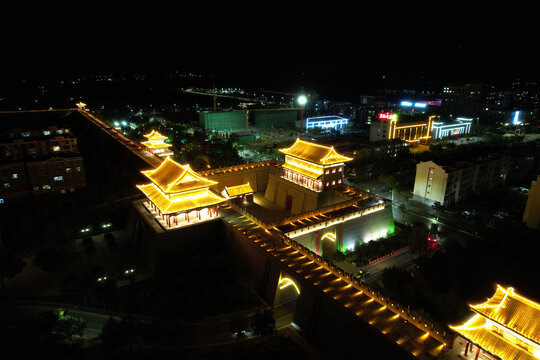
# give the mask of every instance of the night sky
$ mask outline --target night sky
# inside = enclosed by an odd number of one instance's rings
[[[375,88],[416,88],[440,90],[444,84],[471,81],[486,81],[505,84],[515,78],[538,79],[540,58],[537,51],[539,31],[528,18],[532,14],[526,1],[503,2],[491,1],[472,5],[453,2],[445,7],[425,6],[408,4],[401,8],[354,8],[349,5],[311,5],[307,8],[280,7],[277,3],[270,9],[248,7],[248,14],[242,14],[240,6],[208,14],[209,9],[197,11],[170,11],[163,9],[130,8],[129,13],[108,12],[106,8],[92,9],[66,16],[28,18],[16,28],[5,29],[9,33],[4,46],[10,49],[3,58],[2,75],[3,79],[50,78],[106,72],[141,73],[181,70],[215,74],[230,86],[270,87],[276,90],[291,91],[302,86],[329,93],[343,93],[365,91]],[[33,31],[23,32],[28,27]]]

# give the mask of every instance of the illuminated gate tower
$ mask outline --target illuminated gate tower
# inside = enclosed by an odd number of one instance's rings
[[[218,217],[218,205],[228,200],[208,188],[218,182],[201,177],[187,165],[181,165],[167,157],[156,169],[140,172],[149,179],[152,183],[136,186],[146,195],[147,200],[144,204],[163,224],[170,228],[184,226],[193,222],[206,220]]]
[[[449,327],[468,340],[464,352],[466,358],[474,343],[477,347],[475,357],[477,359],[481,350],[499,359],[531,360],[540,358],[540,305],[516,293],[512,287],[505,288],[497,284],[497,289],[493,297],[478,305],[470,305],[471,310],[477,313],[461,326]]]
[[[155,155],[162,156],[166,156],[173,155],[173,152],[168,148],[173,145],[163,142],[169,138],[162,135],[154,129],[151,133],[143,135],[145,137],[149,140],[141,143],[145,150]]]
[[[351,158],[338,154],[333,147],[324,146],[298,139],[291,147],[278,150],[285,154],[285,162],[282,166],[283,170],[283,178],[317,192],[321,192],[327,189],[341,185],[343,181],[343,171],[344,163],[353,160]]]

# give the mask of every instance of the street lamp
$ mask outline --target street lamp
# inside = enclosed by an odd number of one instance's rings
[[[303,130],[303,117],[304,107],[307,102],[307,98],[306,96],[302,94],[297,99],[297,101],[300,106],[300,131],[302,134]]]

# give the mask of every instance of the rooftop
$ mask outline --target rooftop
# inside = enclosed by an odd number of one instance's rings
[[[296,142],[289,148],[280,149],[278,150],[286,155],[290,156],[313,163],[321,165],[327,165],[344,162],[352,160],[351,158],[338,154],[333,146],[330,147],[309,142],[297,138]]]

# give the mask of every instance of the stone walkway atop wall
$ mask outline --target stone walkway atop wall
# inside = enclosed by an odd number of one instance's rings
[[[290,212],[265,199],[264,197],[264,193],[261,192],[253,194],[253,203],[246,203],[248,204],[241,203],[236,206],[243,208],[250,214],[254,217],[259,219],[263,222],[269,222],[284,218],[291,216]]]

